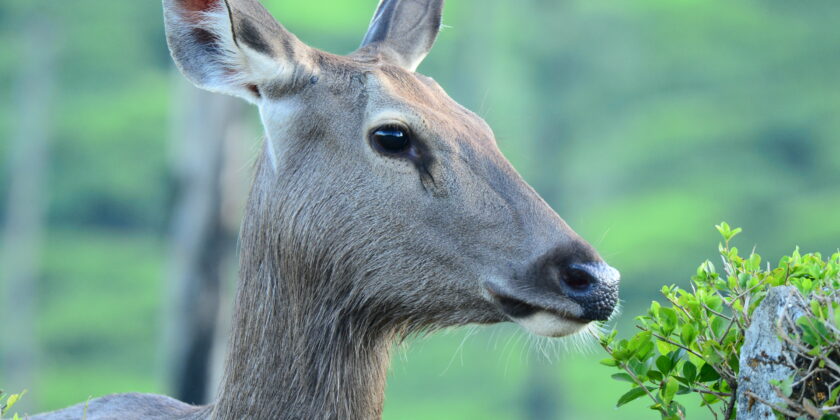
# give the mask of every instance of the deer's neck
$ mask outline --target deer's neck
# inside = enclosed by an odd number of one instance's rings
[[[400,332],[398,322],[387,320],[388,309],[373,303],[356,287],[365,273],[354,266],[351,258],[334,258],[336,246],[325,239],[330,236],[316,230],[320,224],[298,218],[312,214],[298,210],[300,203],[277,191],[295,191],[294,186],[271,183],[295,182],[296,177],[280,177],[263,173],[268,167],[262,160],[257,169],[257,180],[275,179],[273,182],[254,182],[243,222],[240,240],[240,275],[225,371],[217,402],[213,408],[213,419],[377,419],[381,417],[390,344]]]
[[[248,270],[243,267],[243,276],[240,280],[230,347],[219,399],[214,409],[214,419],[267,418],[298,419],[377,419],[381,417],[391,334],[382,332],[371,333],[372,329],[359,324],[364,317],[358,317],[338,298],[327,296],[311,296],[306,299],[280,279],[273,278],[266,269]]]

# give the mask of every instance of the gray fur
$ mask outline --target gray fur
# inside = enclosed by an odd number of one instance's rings
[[[167,396],[133,393],[115,394],[95,399],[66,408],[62,410],[26,417],[31,420],[116,420],[169,419],[178,418],[183,419],[200,418],[201,408],[189,405]]]
[[[165,397],[126,395],[91,401],[88,411],[95,418],[333,419],[380,419],[390,347],[408,335],[472,323],[486,324],[514,320],[547,335],[565,335],[583,327],[586,308],[556,287],[558,264],[601,262],[596,252],[575,234],[516,172],[498,150],[492,132],[482,119],[453,101],[433,80],[418,74],[370,44],[345,58],[316,50],[299,43],[277,24],[246,24],[253,47],[239,45],[231,34],[213,34],[228,43],[209,55],[189,38],[191,23],[181,8],[183,0],[165,0],[168,39],[175,60],[190,79],[200,83],[205,74],[226,75],[213,89],[242,96],[241,83],[253,83],[259,95],[248,98],[259,106],[269,144],[258,162],[241,230],[240,278],[225,373],[215,405],[194,408]],[[396,123],[409,127],[417,146],[417,160],[384,155],[372,149],[367,134],[379,125]],[[505,312],[496,293],[516,294],[525,291],[551,304],[531,308],[541,314],[527,322]],[[256,0],[229,0],[234,34],[237,22],[266,14]],[[253,65],[268,59],[285,69],[269,80],[255,77]],[[441,2],[383,2],[383,6],[424,4],[435,14]],[[78,416],[79,406],[39,418],[60,419]],[[613,307],[616,302],[600,300],[599,312]],[[617,272],[606,287],[617,288]],[[221,20],[205,27],[223,30]]]

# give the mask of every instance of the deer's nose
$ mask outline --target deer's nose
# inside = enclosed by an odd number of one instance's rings
[[[580,326],[592,321],[605,321],[612,315],[618,302],[619,272],[602,261],[595,251],[583,241],[572,246],[558,246],[545,254],[529,265],[526,274],[506,281],[486,282],[485,286],[490,296],[503,312],[511,318],[527,327],[529,319],[534,320],[543,313],[571,323]],[[537,331],[548,331],[548,335],[564,335],[569,331],[580,327],[561,327],[553,326],[537,326],[531,329]]]
[[[546,271],[556,273],[557,277],[554,282],[560,290],[559,291],[568,298],[579,305],[583,310],[580,318],[587,320],[607,320],[613,312],[618,300],[618,287],[620,276],[617,270],[603,262],[576,263],[566,264],[555,269]]]

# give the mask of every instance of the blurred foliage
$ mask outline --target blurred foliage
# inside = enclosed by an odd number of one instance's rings
[[[835,0],[814,0],[793,3],[780,0],[647,0],[639,3],[602,0],[461,0],[448,2],[439,43],[419,71],[434,77],[457,100],[486,118],[496,132],[501,149],[556,210],[612,264],[622,271],[626,312],[635,313],[664,285],[692,276],[694,261],[711,257],[705,245],[714,237],[710,225],[724,218],[746,228],[744,243],[762,243],[762,253],[772,259],[796,246],[829,254],[837,249],[840,230],[840,153],[839,32],[840,4]],[[54,408],[115,391],[164,391],[158,346],[164,311],[165,233],[172,192],[168,162],[173,84],[184,82],[173,70],[165,45],[159,1],[43,0],[3,0],[0,11],[0,139],[15,131],[18,71],[21,29],[34,19],[47,19],[58,43],[58,91],[50,111],[49,233],[39,297],[40,370],[37,383],[29,387],[42,409]],[[468,336],[463,330],[418,341],[395,358],[386,401],[386,418],[520,418],[531,344],[515,329],[501,325]],[[275,15],[304,41],[339,54],[352,51],[360,42],[376,0],[263,1]],[[605,367],[571,353],[550,368],[556,377],[559,418],[641,418],[645,406],[631,403],[629,412],[612,410],[612,394],[621,387],[597,373]],[[4,210],[9,173],[0,166],[0,213]],[[0,141],[0,158],[9,159],[6,142]]]
[[[18,394],[6,394],[0,389],[0,418],[3,418],[5,416],[9,416],[12,409],[15,405],[26,392],[25,390]],[[11,420],[19,420],[22,418],[16,413],[11,414]]]

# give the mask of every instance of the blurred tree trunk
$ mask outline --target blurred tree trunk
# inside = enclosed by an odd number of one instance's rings
[[[8,392],[19,392],[34,385],[37,350],[35,330],[37,283],[40,272],[40,258],[46,208],[45,191],[50,130],[49,119],[55,81],[54,52],[53,46],[55,38],[51,32],[52,27],[45,19],[30,19],[24,27],[21,46],[22,54],[15,101],[18,105],[17,128],[9,143],[10,186],[8,191],[0,261],[4,301],[0,307],[4,317],[2,324],[3,337],[1,341],[3,385]],[[20,411],[36,406],[34,394],[21,401]]]
[[[173,119],[173,130],[175,190],[171,229],[170,292],[172,305],[168,323],[169,334],[167,355],[169,368],[168,375],[174,397],[189,403],[202,404],[207,402],[211,386],[213,350],[216,343],[217,323],[224,277],[231,272],[230,265],[234,253],[237,222],[232,222],[226,204],[224,172],[227,158],[232,155],[226,144],[237,126],[241,126],[244,106],[239,99],[201,91],[179,80]]]

